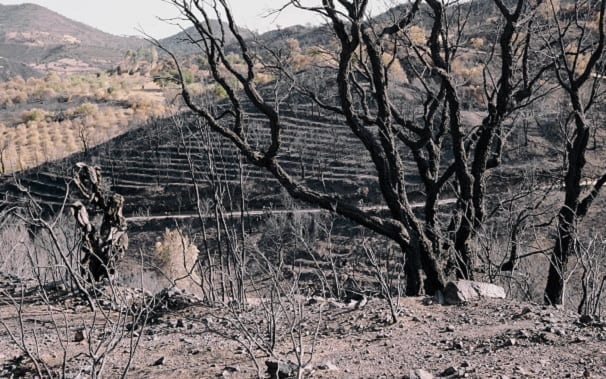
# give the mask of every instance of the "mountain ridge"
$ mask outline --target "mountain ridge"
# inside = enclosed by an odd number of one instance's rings
[[[0,50],[4,58],[13,62],[22,63],[40,71],[45,71],[44,66],[65,59],[76,60],[74,67],[81,66],[83,62],[92,69],[107,69],[118,64],[123,57],[127,50],[146,47],[147,43],[143,38],[116,36],[75,20],[71,19],[40,5],[28,3],[15,5],[6,5],[0,4]],[[15,72],[19,75],[31,76],[30,72]],[[0,77],[9,76],[6,72],[0,69]]]

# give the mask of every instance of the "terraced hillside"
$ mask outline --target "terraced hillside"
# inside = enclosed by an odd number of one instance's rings
[[[80,153],[63,160],[45,164],[18,174],[19,181],[33,196],[52,209],[58,208],[63,202],[70,169],[75,162],[84,161],[98,165],[112,189],[126,197],[125,213],[126,217],[137,216],[195,214],[196,209],[196,185],[200,194],[201,204],[207,204],[220,194],[233,209],[238,209],[242,187],[249,209],[280,208],[285,206],[285,196],[274,179],[264,171],[245,162],[241,165],[237,154],[228,142],[210,133],[205,133],[193,116],[184,115],[173,118],[158,119],[90,150],[88,154]],[[282,111],[285,128],[282,149],[279,159],[290,175],[318,189],[341,193],[346,198],[368,205],[376,204],[379,197],[374,168],[362,145],[339,118],[313,115],[303,108]],[[518,147],[507,150],[505,165],[494,176],[493,181],[497,186],[505,177],[513,180],[526,170],[536,168],[547,174],[555,172],[559,157],[545,128],[531,128],[526,135],[512,135],[512,144]],[[251,113],[246,116],[253,143],[263,144],[270,137],[266,120],[259,114]],[[411,158],[407,160],[412,199],[422,190],[415,175],[416,169]],[[2,179],[0,186],[10,200],[20,195],[12,177]],[[540,160],[528,161],[528,151],[540,154]],[[471,111],[462,115],[472,122],[478,116]]]
[[[239,198],[242,183],[250,208],[279,207],[283,205],[278,185],[266,172],[247,164],[240,165],[238,156],[228,144],[214,136],[206,136],[188,115],[179,120],[171,119],[158,120],[91,150],[87,156],[81,153],[64,160],[46,164],[19,174],[20,182],[36,198],[55,209],[62,204],[71,165],[80,160],[91,162],[99,166],[114,190],[126,197],[125,215],[130,216],[194,213],[196,198],[192,175],[196,179],[203,203],[213,198],[215,188],[222,188],[224,197]],[[291,175],[317,188],[349,194],[356,188],[366,188],[349,195],[359,201],[371,202],[376,196],[373,189],[376,176],[366,155],[359,153],[363,147],[340,120],[322,117],[304,118],[288,111],[284,116],[283,152],[279,158]],[[255,142],[262,143],[268,136],[269,131],[263,118],[256,114],[248,114],[248,121]],[[19,192],[11,179],[5,179],[2,184],[11,198]],[[183,124],[181,129],[174,124]]]

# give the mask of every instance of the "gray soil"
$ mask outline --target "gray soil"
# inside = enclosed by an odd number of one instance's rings
[[[119,342],[105,359],[103,377],[121,377],[128,362],[132,344],[139,342],[126,377],[139,378],[248,378],[257,376],[257,370],[248,351],[252,351],[263,376],[267,360],[297,363],[294,345],[303,346],[306,361],[311,358],[304,368],[302,377],[319,378],[429,378],[433,376],[451,378],[606,378],[606,324],[595,317],[580,317],[571,311],[507,300],[488,299],[456,306],[445,306],[433,303],[430,298],[404,298],[399,301],[400,320],[392,325],[387,303],[380,299],[370,299],[366,305],[355,303],[347,304],[328,299],[298,297],[284,301],[283,315],[295,316],[298,309],[303,311],[302,321],[292,329],[285,316],[276,318],[277,335],[273,358],[256,349],[247,350],[253,340],[244,337],[246,330],[261,344],[268,340],[265,333],[268,329],[267,302],[251,298],[247,306],[238,308],[205,306],[193,295],[172,290],[168,292],[151,313],[145,313],[148,321],[136,323],[105,299],[94,313],[80,297],[53,290],[46,291],[48,298],[43,302],[39,291],[21,291],[19,286],[3,281],[0,296],[0,315],[4,328],[0,328],[0,377],[35,377],[35,365],[11,338],[10,333],[21,344],[28,346],[31,354],[58,376],[86,378],[91,375],[91,355],[100,356],[112,338]],[[139,291],[116,288],[113,293],[129,293],[132,298],[144,299]]]

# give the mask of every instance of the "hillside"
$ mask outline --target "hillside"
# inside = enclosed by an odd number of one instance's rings
[[[164,112],[164,93],[153,81],[152,71],[160,69],[157,63],[157,53],[144,39],[133,37],[119,37],[101,31],[34,4],[13,5],[0,5],[0,126],[1,164],[0,170],[3,174],[36,166],[46,161],[58,159],[108,140],[119,135],[152,117]]]
[[[392,24],[406,12],[405,4],[367,21],[356,0],[341,24],[324,1],[335,28],[294,26],[257,35],[245,30],[250,50],[226,36],[226,46],[215,42],[205,58],[187,36],[191,28],[159,42],[176,55],[179,65],[153,47],[131,48],[132,40],[108,35],[33,5],[0,8],[0,48],[11,45],[16,57],[0,62],[14,73],[27,68],[48,72],[38,78],[15,77],[0,84],[0,314],[0,377],[60,377],[387,378],[602,378],[605,372],[606,194],[597,195],[606,180],[606,123],[600,60],[606,57],[604,38],[595,45],[595,12],[588,4],[576,10],[567,0],[551,16],[581,30],[565,36],[533,4],[520,0],[516,17],[489,0],[450,3],[445,13],[438,2],[425,2],[411,25]],[[570,46],[546,58],[550,38]],[[569,55],[574,57],[567,87],[562,74]],[[580,69],[575,63],[593,48],[597,53]]]
[[[78,297],[52,290],[45,290],[59,302],[51,307],[41,302],[34,292],[28,292],[20,308],[10,305],[11,296],[2,295],[0,308],[8,328],[19,331],[18,316],[22,314],[23,342],[41,352],[37,361],[52,373],[60,372],[63,352],[63,373],[72,378],[88,369],[93,359],[87,354],[89,348],[115,337],[118,348],[106,350],[106,377],[120,377],[125,373],[134,378],[278,378],[276,374],[266,376],[266,362],[282,361],[281,368],[297,369],[296,348],[305,349],[303,378],[404,378],[408,379],[459,378],[603,378],[606,361],[604,322],[587,320],[571,312],[516,301],[487,299],[458,306],[431,305],[431,298],[400,298],[401,320],[391,325],[385,316],[389,313],[384,301],[371,298],[363,308],[333,299],[298,296],[296,302],[304,312],[304,320],[279,318],[276,322],[277,343],[270,356],[259,349],[249,348],[253,341],[264,347],[270,345],[264,333],[268,325],[267,299],[253,299],[238,311],[204,305],[193,296],[175,291],[165,301],[160,295],[156,300],[164,306],[139,323],[133,318],[121,318],[108,307],[101,312],[113,327],[102,335],[93,325],[102,317],[86,308]],[[35,376],[36,368],[4,333],[0,338],[0,376],[7,377],[17,374],[26,377]],[[12,285],[2,280],[2,289],[9,293],[16,293],[28,283]],[[133,292],[116,286],[119,296]],[[303,335],[299,338],[288,338],[297,332]],[[36,339],[35,330],[46,337]],[[88,339],[89,333],[95,333],[95,339]],[[288,369],[279,378],[286,378]]]
[[[200,50],[198,46],[190,42],[190,38],[196,40],[200,39],[200,35],[196,29],[192,26],[174,35],[164,38],[159,41],[162,46],[174,53],[181,56],[186,56],[194,54],[199,54]],[[228,25],[225,24],[221,27],[226,31],[225,40],[226,45],[233,44],[236,40],[233,34],[229,29]],[[240,32],[247,38],[252,38],[256,35],[251,31],[244,28],[240,28]],[[218,21],[212,19],[211,24],[212,30],[220,30],[221,26]]]
[[[19,76],[23,78],[36,77],[41,75],[41,73],[29,66],[24,63],[15,61],[4,57],[0,57],[0,81],[6,81],[14,77]]]
[[[79,64],[90,69],[109,68],[115,65],[121,60],[128,49],[136,49],[148,45],[145,41],[139,38],[114,36],[79,22],[72,20],[41,6],[32,4],[10,5],[0,5],[0,54],[5,58],[35,66],[37,70],[46,71],[53,62],[64,60],[64,64],[71,64],[75,69]]]
[[[24,184],[36,198],[42,199],[46,205],[56,208],[61,204],[65,185],[66,169],[78,160],[86,160],[98,165],[112,183],[112,189],[126,197],[125,216],[179,214],[194,214],[196,201],[187,155],[195,158],[195,177],[199,182],[202,198],[210,197],[213,191],[210,171],[215,169],[219,181],[239,193],[239,167],[237,154],[226,142],[214,137],[209,140],[201,133],[192,133],[197,122],[188,114],[179,116],[184,122],[184,144],[172,118],[155,120],[139,128],[98,146],[86,154],[81,153],[56,162],[46,164],[17,174]],[[287,169],[295,176],[319,189],[323,187],[345,193],[364,182],[372,189],[372,182],[376,177],[367,157],[360,157],[355,153],[361,146],[340,120],[318,117],[304,119],[294,111],[285,111],[284,153],[280,155]],[[243,171],[249,206],[254,210],[269,206],[281,208],[285,206],[278,185],[269,174],[245,163]],[[268,135],[267,122],[258,114],[252,113],[246,116],[251,129],[259,140]],[[12,179],[7,177],[1,188],[9,189],[8,195],[17,195],[16,188],[11,185]],[[378,194],[371,190],[370,194],[356,194],[355,199],[369,201]],[[336,152],[332,148],[337,142],[342,148]]]

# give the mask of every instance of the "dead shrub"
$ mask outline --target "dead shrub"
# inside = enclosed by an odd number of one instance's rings
[[[163,236],[162,240],[157,242],[153,252],[152,257],[158,268],[169,281],[173,285],[196,293],[200,282],[199,274],[197,273],[198,249],[189,239],[188,237],[182,234],[180,230],[174,230],[166,229]]]
[[[129,96],[128,101],[132,109],[139,112],[146,112],[151,110],[154,104],[153,104],[152,100],[144,96],[138,95],[133,95]]]
[[[27,123],[31,121],[32,122],[37,122],[41,121],[45,119],[48,113],[44,110],[36,108],[23,112],[21,117],[23,122]]]

